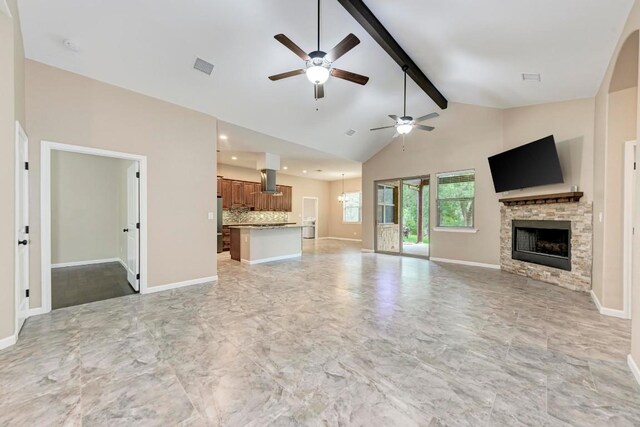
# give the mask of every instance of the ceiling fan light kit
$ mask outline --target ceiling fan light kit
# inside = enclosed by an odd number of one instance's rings
[[[330,51],[327,53],[320,49],[320,0],[318,0],[317,50],[309,53],[304,51],[286,36],[283,34],[278,34],[273,37],[290,50],[305,62],[305,68],[291,71],[269,76],[270,80],[275,81],[294,76],[305,74],[307,78],[314,86],[314,97],[316,100],[324,97],[324,85],[331,76],[362,85],[364,85],[368,82],[369,78],[365,76],[343,70],[332,68],[332,64],[338,59],[359,44],[360,40],[353,34],[348,35]]]

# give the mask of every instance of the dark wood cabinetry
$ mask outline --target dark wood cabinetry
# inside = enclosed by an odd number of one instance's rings
[[[232,182],[229,180],[221,179],[220,191],[220,195],[223,200],[223,209],[227,209],[231,208],[232,202]]]
[[[276,187],[278,195],[265,194],[260,191],[261,187],[260,183],[237,180],[226,179],[222,177],[218,177],[217,187],[218,195],[222,197],[223,201],[223,209],[238,208],[248,208],[257,211],[271,211],[292,212],[292,186],[279,185]]]

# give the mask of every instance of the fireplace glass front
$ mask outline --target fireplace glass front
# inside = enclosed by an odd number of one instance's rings
[[[533,263],[571,271],[571,221],[538,220],[540,221],[514,220],[512,226],[512,237],[513,241],[512,258]]]

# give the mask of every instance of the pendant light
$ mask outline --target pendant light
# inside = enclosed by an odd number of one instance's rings
[[[344,188],[344,172],[342,175],[342,192],[340,196],[338,196],[338,200],[340,203],[344,203],[346,199],[346,196]]]

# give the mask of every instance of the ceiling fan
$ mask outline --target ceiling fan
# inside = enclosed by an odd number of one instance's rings
[[[411,116],[407,116],[406,111],[406,72],[408,68],[405,64],[402,68],[404,72],[404,107],[403,116],[399,117],[395,115],[389,115],[390,118],[397,122],[395,125],[381,127],[370,129],[372,131],[393,128],[397,129],[394,138],[400,135],[405,135],[410,133],[414,128],[417,129],[427,131],[433,131],[435,128],[431,126],[422,125],[418,123],[433,118],[439,117],[439,114],[435,112],[419,117],[415,119]]]
[[[288,48],[305,62],[305,68],[300,69],[269,76],[270,80],[275,81],[294,76],[305,74],[310,82],[314,84],[314,96],[316,100],[324,97],[324,84],[328,79],[331,76],[359,84],[364,85],[368,82],[369,78],[365,76],[332,67],[334,62],[360,43],[360,41],[353,33],[347,36],[331,50],[327,53],[320,50],[320,0],[318,0],[318,15],[317,50],[306,54],[300,47],[283,34],[278,34],[273,37]]]

